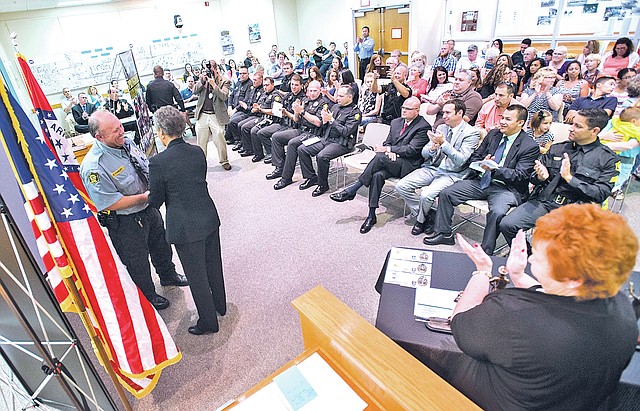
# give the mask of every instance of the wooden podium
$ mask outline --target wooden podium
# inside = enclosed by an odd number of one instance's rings
[[[315,352],[319,353],[344,380],[368,405],[367,410],[479,410],[479,407],[370,324],[321,286],[318,286],[294,300],[292,304],[300,314],[305,351],[273,374],[251,389],[224,409],[230,409],[270,383],[274,377],[290,367],[299,363]]]

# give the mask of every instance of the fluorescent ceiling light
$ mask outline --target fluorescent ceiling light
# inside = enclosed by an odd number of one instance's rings
[[[77,6],[94,4],[101,3],[111,2],[111,0],[71,0],[67,1],[63,1],[58,3],[56,7],[64,7]]]

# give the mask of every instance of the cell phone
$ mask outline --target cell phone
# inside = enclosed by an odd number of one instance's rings
[[[384,79],[388,79],[389,77],[389,72],[391,68],[390,66],[386,65],[377,65],[373,67],[377,72],[379,74],[379,78]]]

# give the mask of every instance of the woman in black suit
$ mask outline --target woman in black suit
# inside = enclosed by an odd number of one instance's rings
[[[166,106],[157,110],[154,115],[160,141],[167,147],[164,151],[150,158],[150,189],[149,204],[158,209],[164,202],[166,206],[166,238],[168,242],[174,244],[189,282],[191,291],[199,316],[197,324],[188,328],[189,333],[196,335],[218,331],[219,327],[216,312],[222,316],[226,313],[226,305],[219,233],[220,220],[215,206],[208,192],[206,178],[207,165],[205,155],[200,147],[186,143],[181,136],[185,129],[184,115],[172,106]]]

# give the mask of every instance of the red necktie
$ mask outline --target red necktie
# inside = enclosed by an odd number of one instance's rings
[[[407,124],[406,120],[401,130],[400,135],[402,135],[407,127],[408,123]]]

